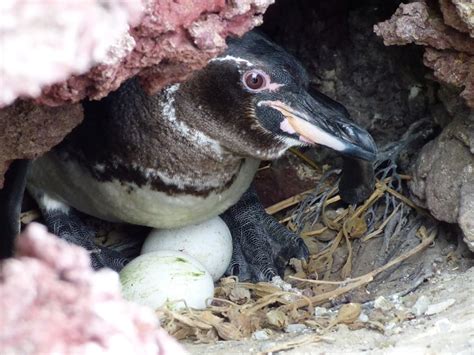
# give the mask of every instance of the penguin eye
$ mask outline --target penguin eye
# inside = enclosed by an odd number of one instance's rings
[[[254,91],[264,88],[267,84],[267,75],[263,72],[259,70],[250,70],[245,73],[243,77],[243,81],[246,87],[251,90]]]

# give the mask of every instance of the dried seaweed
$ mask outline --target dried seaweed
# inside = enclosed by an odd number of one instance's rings
[[[358,277],[345,279],[339,281],[311,279],[306,276],[310,263],[301,266],[300,272],[307,277],[288,276],[287,280],[294,283],[295,287],[283,291],[276,283],[257,283],[239,282],[235,277],[223,278],[216,289],[215,297],[208,308],[202,311],[191,310],[173,311],[162,309],[158,311],[162,326],[169,332],[180,339],[193,339],[197,341],[213,341],[217,339],[230,340],[242,339],[248,337],[254,332],[261,329],[283,330],[289,324],[304,323],[314,328],[319,334],[313,341],[321,340],[319,336],[337,324],[354,322],[360,313],[360,305],[354,304],[341,307],[338,314],[334,319],[320,323],[314,321],[314,307],[326,303],[351,291],[369,284],[379,275],[430,246],[436,235],[438,229],[432,228],[429,232],[423,225],[417,229],[417,235],[421,242],[408,252],[392,259],[382,266]],[[330,263],[332,255],[339,246],[343,239],[348,243],[353,237],[348,226],[355,221],[387,193],[393,193],[386,183],[378,183],[376,191],[364,204],[346,214],[337,224],[339,228],[337,236],[326,250],[316,255],[312,255],[311,259],[318,263],[317,268],[325,267],[323,263]],[[317,286],[330,287],[327,292],[318,292]],[[312,295],[307,296],[308,285],[315,286]],[[350,266],[345,272],[350,275]],[[368,326],[374,326],[369,321]],[[287,344],[291,348],[292,342]],[[300,342],[295,340],[295,345]]]

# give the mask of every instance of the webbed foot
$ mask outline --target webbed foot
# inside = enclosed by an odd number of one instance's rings
[[[307,259],[309,255],[308,249],[301,238],[288,230],[272,217],[266,213],[257,196],[252,186],[241,198],[238,203],[227,210],[221,217],[230,229],[233,240],[233,253],[231,262],[226,274],[238,276],[240,280],[269,281],[275,276],[282,275],[287,262],[292,258]]]
[[[373,162],[345,157],[343,167],[341,179],[339,185],[339,192],[343,201],[350,204],[357,204],[366,200],[373,192],[375,188],[375,177],[373,165]]]
[[[122,269],[129,260],[120,253],[109,248],[100,246],[94,243],[95,231],[83,222],[82,216],[79,212],[63,203],[55,200],[41,193],[34,196],[39,205],[46,225],[50,232],[71,243],[85,248],[90,254],[92,267],[96,270],[105,267],[118,271]]]

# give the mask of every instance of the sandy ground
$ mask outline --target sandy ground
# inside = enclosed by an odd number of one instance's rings
[[[444,272],[432,278],[420,287],[409,297],[413,303],[423,295],[427,297],[430,305],[436,305],[443,302],[454,302],[451,306],[432,315],[422,315],[410,320],[398,324],[391,329],[386,329],[385,334],[379,331],[365,329],[351,330],[345,325],[340,325],[324,336],[326,340],[297,347],[285,352],[289,354],[426,354],[459,354],[463,355],[474,354],[474,266],[462,273],[453,270]],[[298,334],[283,334],[267,340],[254,340],[219,342],[215,344],[186,344],[187,348],[191,354],[232,354],[265,353],[272,348],[302,335]]]

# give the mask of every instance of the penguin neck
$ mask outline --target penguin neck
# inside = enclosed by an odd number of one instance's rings
[[[217,139],[211,137],[200,128],[199,122],[209,121],[204,117],[200,117],[202,110],[191,107],[189,93],[180,92],[180,84],[169,86],[156,95],[149,96],[144,93],[141,88],[132,82],[130,86],[122,88],[110,104],[115,113],[105,121],[105,136],[110,138],[106,145],[102,163],[98,159],[93,172],[99,179],[105,175],[108,180],[115,178],[121,181],[130,181],[140,186],[147,184],[152,188],[173,195],[185,194],[203,196],[224,191],[232,184],[241,170],[245,158],[231,152],[221,145]]]
[[[160,128],[154,132],[156,142],[161,146],[160,151],[167,152],[159,155],[159,161],[155,168],[149,170],[151,174],[157,173],[162,180],[188,192],[196,194],[223,190],[233,182],[238,174],[244,161],[244,157],[236,155],[229,151],[216,140],[203,131],[195,124],[196,120],[206,121],[203,117],[196,117],[196,112],[202,112],[196,107],[193,113],[183,109],[179,102],[188,101],[185,96],[179,95],[179,83],[166,88],[157,96],[160,109]]]
[[[217,139],[213,138],[199,126],[199,121],[208,122],[199,107],[191,108],[189,93],[183,93],[178,85],[173,85],[152,96],[147,95],[136,82],[132,81],[122,87],[103,103],[93,103],[86,107],[86,118],[82,125],[69,136],[55,151],[64,154],[64,158],[77,160],[84,166],[88,168],[96,179],[103,181],[117,180],[126,183],[131,183],[139,187],[148,185],[153,189],[172,195],[187,194],[205,196],[212,192],[219,193],[229,187],[241,171],[245,157],[233,153],[221,145]]]

